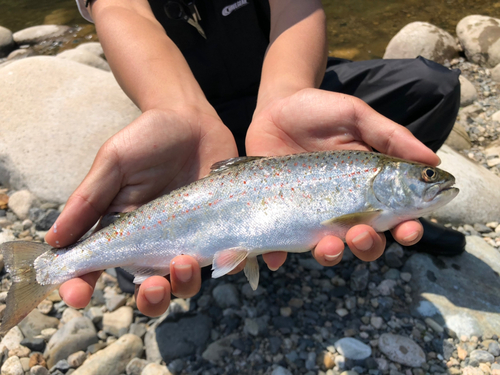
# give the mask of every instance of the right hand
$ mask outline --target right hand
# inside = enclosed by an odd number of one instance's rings
[[[213,163],[238,156],[233,136],[214,112],[202,113],[195,108],[182,111],[151,110],[144,112],[141,116],[111,138],[101,147],[87,176],[68,200],[64,209],[54,225],[47,234],[45,239],[52,247],[65,247],[75,242],[84,234],[106,213],[130,211],[162,195],[205,176]],[[171,263],[170,284],[166,278],[157,276],[150,277],[136,289],[136,303],[140,311],[146,315],[153,316],[161,315],[169,305],[171,292],[180,297],[188,297],[197,293],[201,284],[200,268],[194,258],[187,256],[177,256]],[[100,272],[94,272],[66,282],[59,289],[62,298],[70,306],[81,308],[88,304]]]

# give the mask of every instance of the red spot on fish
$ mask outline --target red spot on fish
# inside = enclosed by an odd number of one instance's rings
[[[130,232],[128,230],[127,235],[130,235]]]
[[[160,219],[158,222],[158,224],[160,224],[161,226],[162,223]]]
[[[246,184],[246,181],[243,181],[244,184]]]
[[[294,166],[297,166],[299,164],[296,162],[295,161]]]
[[[145,228],[145,226],[142,226],[143,231]]]
[[[344,160],[342,160],[341,162],[343,165],[344,161]]]
[[[172,215],[172,219],[175,219],[176,215]]]
[[[373,168],[373,172],[376,172],[377,170],[377,168]]]
[[[234,196],[232,195],[231,194],[229,198],[232,198]]]

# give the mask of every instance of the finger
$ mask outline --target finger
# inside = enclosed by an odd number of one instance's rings
[[[136,290],[135,295],[137,308],[145,315],[152,317],[160,316],[162,314],[166,311],[170,303],[170,298],[171,288],[167,279],[160,276],[153,276],[146,279]]]
[[[92,296],[96,283],[102,272],[103,271],[96,271],[68,281],[62,284],[59,289],[59,294],[66,304],[74,308],[83,308],[88,305]]]
[[[244,260],[233,269],[232,271],[228,272],[228,275],[231,275],[236,274],[242,271],[246,265],[246,260]]]
[[[412,160],[433,166],[437,166],[440,162],[439,157],[430,149],[421,142],[406,128],[392,121],[378,113],[365,103],[359,99],[352,97],[348,98],[353,102],[356,113],[356,126],[362,138],[362,140],[378,151],[385,154],[405,159]],[[377,123],[377,127],[372,125]]]
[[[374,229],[367,225],[357,225],[349,230],[346,235],[346,241],[353,254],[363,261],[371,261],[375,260],[381,256],[385,248],[386,240],[384,235],[376,232]]]
[[[67,202],[64,209],[45,237],[46,242],[55,247],[65,247],[75,242],[93,226],[107,209],[120,189],[120,175],[119,168],[116,168],[116,159],[110,155],[115,154],[107,150],[110,146],[104,145],[98,153],[90,171],[78,188],[70,197]]]
[[[416,244],[422,238],[423,234],[423,228],[421,223],[417,220],[412,220],[401,223],[391,230],[391,232],[395,240],[404,246],[410,246]]]
[[[188,298],[193,296],[198,293],[201,287],[201,270],[196,260],[190,256],[186,255],[182,255],[174,258],[170,264],[170,277],[172,292],[174,295],[180,298]]]
[[[280,267],[283,265],[286,260],[287,256],[287,252],[278,251],[280,252],[272,252],[265,254],[263,254],[263,258],[266,263],[268,267],[271,271],[275,271]]]
[[[344,244],[342,240],[337,237],[333,236],[326,236],[317,244],[315,248],[312,252],[315,259],[322,265],[327,267],[336,265],[341,261],[343,253],[344,248]]]

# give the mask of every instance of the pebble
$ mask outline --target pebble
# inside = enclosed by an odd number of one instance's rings
[[[409,338],[404,336],[385,333],[380,336],[378,343],[378,346],[381,352],[387,356],[392,361],[411,367],[420,367],[426,362],[426,358],[425,354],[419,345]]]
[[[129,327],[132,323],[133,319],[133,311],[132,307],[128,306],[123,306],[116,310],[116,311],[104,313],[102,320],[103,331],[107,333],[116,337],[120,337],[128,332]]]
[[[346,358],[354,360],[363,360],[367,358],[371,355],[372,351],[370,347],[362,342],[354,338],[346,337],[335,342],[335,347],[338,353],[339,353]]]
[[[239,294],[237,288],[232,284],[221,284],[214,288],[212,295],[215,301],[220,308],[228,308],[233,306],[240,307]]]
[[[24,371],[21,363],[19,357],[16,356],[12,356],[7,359],[3,364],[0,371],[2,375],[24,375]]]
[[[142,375],[171,375],[171,374],[167,367],[161,365],[156,363],[149,363],[143,370],[141,374]]]
[[[50,374],[49,370],[42,366],[38,365],[37,365],[30,368],[30,375],[48,375]]]

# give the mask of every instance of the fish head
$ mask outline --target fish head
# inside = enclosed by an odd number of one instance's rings
[[[441,169],[423,164],[405,161],[397,159],[393,159],[388,161],[383,162],[380,168],[380,172],[374,177],[372,184],[372,189],[373,195],[379,205],[382,204],[384,208],[396,213],[403,214],[410,214],[416,218],[433,211],[451,201],[458,194],[459,189],[452,186],[456,183],[453,175]]]

